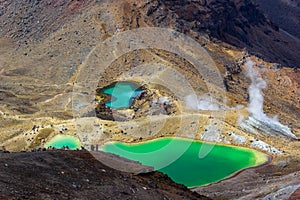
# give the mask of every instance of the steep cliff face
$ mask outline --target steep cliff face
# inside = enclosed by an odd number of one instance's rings
[[[214,0],[192,1],[167,0],[165,1],[156,1],[156,7],[149,7],[147,14],[151,16],[152,21],[159,26],[163,26],[168,25],[169,19],[165,17],[164,20],[161,16],[162,10],[166,10],[176,18],[177,28],[183,32],[188,32],[191,30],[198,32],[207,32],[212,37],[240,48],[247,48],[251,52],[264,58],[272,62],[275,62],[292,67],[299,67],[300,65],[299,51],[300,47],[300,40],[291,36],[283,31],[277,26],[266,18],[264,14],[259,10],[255,4],[250,1],[243,0],[225,1]]]
[[[282,29],[298,37],[300,37],[300,1],[294,0],[263,0],[265,1],[258,0],[254,0],[255,3],[259,5],[259,9],[260,9],[265,13],[266,13],[270,20],[271,20],[275,23]]]

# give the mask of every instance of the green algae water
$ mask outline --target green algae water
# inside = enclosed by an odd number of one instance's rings
[[[152,140],[144,142],[131,144],[118,142],[107,143],[102,147],[103,151],[113,153],[129,159],[141,162],[143,165],[152,166],[157,170],[166,174],[176,182],[186,185],[188,187],[195,187],[219,181],[230,176],[243,169],[260,165],[266,162],[268,158],[265,154],[251,149],[239,147],[220,145],[216,145],[188,139],[167,137]]]
[[[134,98],[142,92],[141,88],[140,90],[137,84],[130,82],[119,82],[117,83],[112,85],[106,88],[101,91],[103,94],[107,94],[111,96],[112,96],[112,100],[105,103],[106,106],[117,109],[127,108],[131,106],[133,98]]]
[[[48,143],[46,143],[45,147],[47,148],[51,146],[52,147],[56,147],[54,148],[60,149],[60,148],[68,146],[70,149],[74,149],[79,148],[81,147],[81,143],[80,143],[79,139],[73,136],[67,135],[57,135],[51,139]]]

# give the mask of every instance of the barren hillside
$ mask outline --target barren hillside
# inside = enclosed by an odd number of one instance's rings
[[[86,149],[90,150],[91,144],[101,144],[112,140],[135,142],[166,136],[192,137],[205,140],[204,136],[211,132],[208,128],[215,124],[216,137],[212,137],[212,142],[253,148],[272,156],[272,163],[257,169],[246,170],[233,178],[193,190],[209,197],[219,199],[248,199],[268,197],[280,194],[289,197],[295,188],[299,186],[300,130],[300,41],[292,22],[285,30],[271,11],[262,4],[260,8],[250,1],[244,0],[221,1],[217,0],[186,1],[174,0],[123,1],[115,0],[27,0],[21,1],[1,0],[0,8],[0,145],[11,152],[28,151],[41,148],[57,134],[66,134],[76,136],[81,140]],[[69,184],[87,173],[86,178],[95,184],[96,178],[112,181],[110,186],[103,182],[106,193],[94,194],[100,197],[119,194],[118,198],[135,199],[135,193],[126,185],[128,181],[138,188],[154,179],[165,180],[158,183],[158,188],[147,190],[141,189],[137,194],[143,197],[151,193],[159,199],[165,196],[179,198],[181,194],[189,198],[195,197],[183,187],[174,184],[166,177],[158,173],[145,174],[135,176],[115,171],[104,166],[86,152],[53,151],[31,153],[1,154],[0,163],[5,173],[0,172],[3,188],[0,193],[4,198],[24,198],[29,196],[30,187],[42,192],[32,198],[65,198],[65,192],[73,198],[88,197],[86,192],[77,189],[78,183],[82,188],[92,187],[94,192],[102,190],[102,185],[93,186],[81,180],[73,186]],[[118,81],[133,81],[141,85],[146,92],[135,100],[130,108],[117,111],[104,106],[103,99],[97,95],[98,91]],[[28,180],[20,173],[15,181],[9,177],[28,166],[43,173],[46,181],[33,184],[39,177],[32,171],[24,171],[32,177]],[[59,172],[72,168],[70,180],[61,179]],[[54,176],[55,184],[50,192],[43,189],[50,183],[49,176]],[[101,174],[100,167],[117,176],[111,177]],[[294,12],[293,1],[288,1],[289,12]],[[114,191],[116,181],[121,181],[123,186]],[[292,13],[288,18],[298,19],[297,13]],[[98,167],[93,178],[93,170],[92,166]],[[162,98],[164,103],[156,103]],[[61,185],[69,185],[60,190]]]

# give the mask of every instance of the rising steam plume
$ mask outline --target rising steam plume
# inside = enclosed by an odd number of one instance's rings
[[[257,128],[263,131],[268,129],[264,129],[263,127],[267,127],[267,128],[272,130],[273,131],[278,132],[286,136],[291,137],[295,139],[297,139],[297,138],[291,131],[287,126],[281,124],[278,120],[277,116],[273,117],[270,117],[265,114],[263,108],[264,98],[262,90],[266,88],[267,86],[266,82],[262,79],[260,75],[254,70],[253,65],[254,67],[254,63],[251,59],[247,59],[249,60],[245,63],[246,71],[246,76],[251,79],[251,83],[248,89],[249,95],[249,100],[248,110],[250,114],[250,118],[249,118],[252,122],[249,123],[253,125]],[[269,132],[271,131],[267,131],[265,132]]]

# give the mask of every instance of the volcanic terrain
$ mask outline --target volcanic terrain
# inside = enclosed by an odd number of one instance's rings
[[[130,0],[26,0],[22,1],[2,0],[0,6],[0,142],[3,150],[17,153],[0,153],[0,198],[7,199],[27,198],[32,199],[85,199],[96,198],[131,199],[156,199],[206,199],[203,195],[215,199],[253,199],[270,198],[299,199],[300,175],[300,71],[300,39],[296,28],[299,18],[294,12],[287,19],[296,19],[286,28],[265,4],[255,5],[252,1],[244,0],[221,1],[215,0],[163,0],[134,1]],[[140,173],[141,166],[134,164],[120,172],[104,165],[108,163],[118,165],[110,159],[101,160],[94,151],[94,158],[86,151],[66,151],[54,150],[31,152],[42,147],[57,134],[68,134],[80,138],[85,149],[91,150],[91,146],[113,140],[135,142],[166,136],[190,137],[213,142],[253,148],[268,154],[271,159],[269,164],[253,169],[245,170],[228,179],[210,185],[194,188],[190,191],[185,187],[174,183],[166,176],[147,167]],[[119,81],[130,81],[140,83],[145,92],[134,100],[130,108],[116,111],[104,106],[100,90]],[[292,12],[299,10],[292,2],[288,10]],[[201,68],[190,60],[200,60]],[[174,52],[168,50],[167,45],[173,45]],[[208,102],[205,110],[200,102]],[[189,49],[193,44],[197,44],[195,49]],[[159,48],[163,44],[165,49]]]

